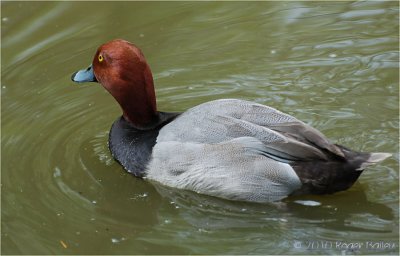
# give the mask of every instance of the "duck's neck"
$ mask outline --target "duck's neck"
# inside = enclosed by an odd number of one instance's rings
[[[123,106],[122,104],[121,106],[123,110],[123,115],[124,119],[130,123],[136,128],[141,129],[145,129],[150,126],[158,119],[157,111],[149,108],[152,106],[151,102],[144,101],[140,97],[134,98],[136,97],[131,97],[130,102]],[[141,103],[136,103],[139,102]]]
[[[153,80],[150,68],[146,65],[141,76],[133,80],[129,79],[130,83],[133,83],[120,88],[122,89],[112,95],[116,98],[123,111],[123,117],[135,127],[139,129],[145,129],[157,120],[158,116]]]

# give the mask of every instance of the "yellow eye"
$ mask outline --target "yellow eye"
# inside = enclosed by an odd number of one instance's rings
[[[103,57],[100,53],[98,56],[98,61],[101,62],[105,59]]]

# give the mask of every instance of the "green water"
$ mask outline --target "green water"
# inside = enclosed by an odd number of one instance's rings
[[[390,254],[399,254],[399,20],[398,2],[97,2],[1,2],[1,254]],[[123,38],[133,42],[142,48],[154,74],[159,109],[165,111],[183,111],[199,103],[219,98],[240,98],[272,106],[293,115],[320,130],[335,142],[360,151],[391,152],[393,157],[367,170],[350,190],[332,195],[292,198],[279,203],[262,205],[227,201],[154,185],[126,174],[112,158],[107,147],[108,132],[112,123],[120,114],[120,109],[111,96],[98,84],[76,85],[69,80],[72,73],[89,65],[98,45],[115,38]],[[315,206],[301,204],[295,200],[311,200]]]

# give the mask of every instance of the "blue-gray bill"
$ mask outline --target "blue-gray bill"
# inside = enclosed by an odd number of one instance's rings
[[[89,82],[97,82],[97,80],[93,72],[93,69],[92,64],[86,69],[77,71],[71,76],[71,80],[78,83]]]

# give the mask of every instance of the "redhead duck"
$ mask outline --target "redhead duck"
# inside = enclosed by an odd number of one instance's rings
[[[161,112],[157,110],[152,73],[141,50],[129,41],[117,39],[100,46],[94,56],[92,63],[87,69],[76,72],[72,76],[73,82],[99,82],[115,99],[122,109],[123,114],[112,125],[109,136],[109,148],[114,158],[131,174],[169,186],[232,200],[263,202],[280,200],[290,195],[309,194],[326,194],[345,190],[352,186],[365,168],[392,155],[387,153],[367,153],[357,152],[331,142],[319,131],[290,115],[281,112],[271,107],[239,99],[223,99],[207,102],[194,107],[182,113]]]

